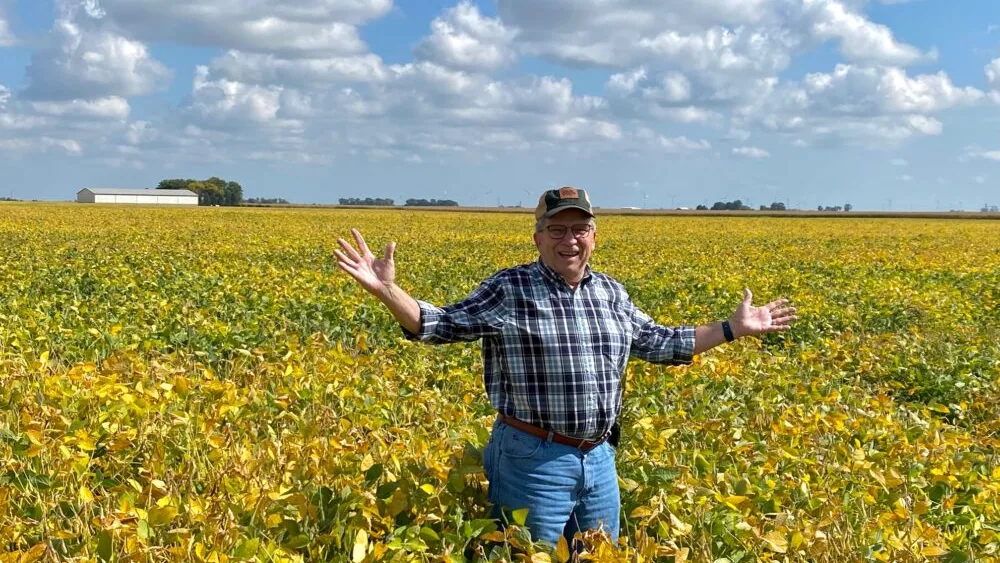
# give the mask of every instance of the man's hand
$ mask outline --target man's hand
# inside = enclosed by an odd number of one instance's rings
[[[333,251],[338,259],[338,266],[353,277],[368,291],[377,297],[382,298],[389,294],[394,285],[395,271],[393,258],[395,247],[395,242],[390,243],[386,248],[385,258],[380,259],[375,257],[369,249],[358,229],[352,229],[352,233],[358,246],[358,250],[342,238],[337,239],[344,252],[337,250]]]
[[[793,307],[787,307],[788,299],[780,299],[759,307],[751,306],[752,294],[749,289],[744,289],[744,298],[737,309],[729,319],[732,330],[736,338],[789,330],[791,323],[799,318],[795,315],[796,309]]]

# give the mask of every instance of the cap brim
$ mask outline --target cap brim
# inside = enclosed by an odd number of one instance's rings
[[[586,208],[582,206],[573,204],[569,204],[556,207],[543,214],[543,218],[548,218],[560,212],[570,209],[577,209],[582,211],[586,213],[591,217],[595,217],[593,211]]]

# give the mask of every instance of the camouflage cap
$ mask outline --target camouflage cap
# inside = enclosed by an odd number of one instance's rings
[[[540,198],[535,211],[536,220],[553,216],[555,214],[567,209],[578,209],[583,211],[593,217],[594,215],[591,203],[588,195],[585,190],[571,187],[562,187],[562,188],[545,191]]]

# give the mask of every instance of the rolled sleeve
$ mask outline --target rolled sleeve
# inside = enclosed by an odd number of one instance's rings
[[[439,307],[423,301],[417,300],[420,311],[420,328],[416,334],[402,327],[406,340],[435,344],[441,344],[465,341],[474,341],[484,337],[499,334],[505,321],[506,314],[502,289],[498,279],[494,277],[484,282],[463,301],[444,307]]]
[[[650,317],[634,306],[630,306],[633,331],[633,342],[631,350],[631,355],[652,363],[675,365],[681,365],[690,364],[693,360],[695,345],[695,327],[687,325],[669,327],[658,324]]]

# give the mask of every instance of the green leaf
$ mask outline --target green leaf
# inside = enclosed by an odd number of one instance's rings
[[[112,538],[107,530],[103,530],[98,534],[97,549],[97,554],[100,561],[106,562],[111,560],[112,552]]]
[[[521,526],[525,526],[528,513],[528,508],[522,508],[512,511],[512,517],[515,523]]]
[[[140,539],[144,540],[149,539],[152,535],[152,531],[149,524],[146,520],[139,520],[137,527],[137,535]]]

